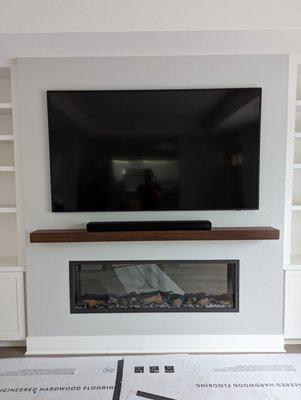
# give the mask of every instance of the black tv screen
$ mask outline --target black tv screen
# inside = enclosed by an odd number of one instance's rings
[[[259,195],[259,158],[260,138],[261,88],[230,89],[158,90],[47,91],[51,174],[52,210],[56,212],[97,211],[208,210],[258,209]]]

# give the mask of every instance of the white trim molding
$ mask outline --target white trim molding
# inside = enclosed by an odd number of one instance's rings
[[[26,344],[25,340],[0,340],[0,347],[25,347],[26,345]]]
[[[284,352],[284,337],[281,335],[136,335],[128,336],[113,335],[109,336],[68,336],[34,337],[32,336],[27,338],[27,355],[62,354],[140,354],[145,353],[149,354],[158,353],[210,353],[233,352]]]

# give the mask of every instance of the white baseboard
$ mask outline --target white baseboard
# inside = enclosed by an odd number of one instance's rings
[[[76,336],[44,337],[27,337],[27,355],[56,354],[132,354],[175,353],[212,353],[235,352],[284,352],[284,337],[281,335],[133,335],[124,336],[115,335],[111,336]]]
[[[26,344],[25,340],[0,340],[0,347],[24,347]]]

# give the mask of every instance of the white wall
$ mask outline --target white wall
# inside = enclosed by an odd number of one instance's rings
[[[143,32],[59,33],[16,33],[0,34],[0,64],[10,62],[15,58],[26,57],[100,57],[123,56],[177,56],[229,54],[289,54],[296,55],[301,54],[301,29],[296,30],[242,30],[212,31],[172,31],[158,32],[153,31]]]
[[[79,227],[92,220],[102,220],[206,218],[211,220],[215,226],[274,226],[283,231],[288,73],[288,56],[261,56],[246,56],[151,57],[81,59],[18,59],[17,72],[19,96],[19,116],[23,163],[23,182],[25,190],[25,223],[27,234],[34,229]],[[108,89],[242,87],[258,86],[263,88],[261,144],[260,197],[260,209],[256,211],[171,212],[115,213],[89,213],[53,214],[50,210],[50,185],[46,105],[46,89]],[[27,244],[28,336],[168,334],[282,334],[282,238],[278,241],[211,242],[100,243],[64,244]],[[68,260],[108,259],[241,259],[240,297],[240,312],[228,314],[189,313],[153,314],[117,314],[69,315]]]
[[[0,32],[21,33],[44,32],[94,32],[167,31],[183,31],[238,29],[291,29],[300,28],[300,0],[277,0],[229,0],[225,1],[217,0],[90,0],[28,0],[23,2],[19,0],[0,0]]]

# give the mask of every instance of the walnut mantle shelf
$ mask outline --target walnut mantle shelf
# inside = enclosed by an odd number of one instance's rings
[[[224,240],[275,240],[279,239],[279,230],[272,227],[219,227],[208,231],[189,230],[181,231],[137,231],[89,232],[85,229],[65,229],[39,230],[35,231],[30,234],[30,243],[55,243],[78,242],[112,242],[135,241],[179,241]]]

